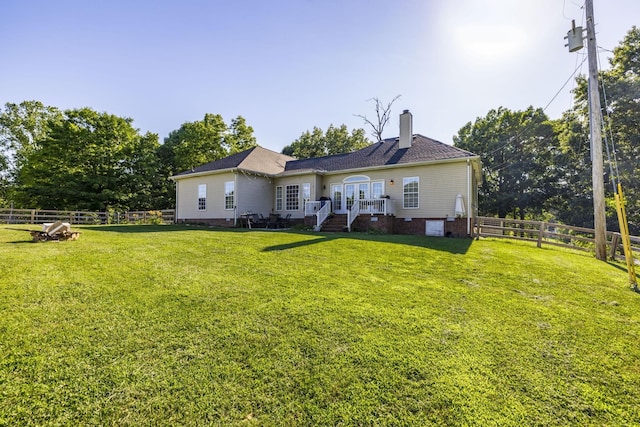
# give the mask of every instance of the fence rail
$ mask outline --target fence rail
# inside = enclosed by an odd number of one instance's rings
[[[34,224],[47,222],[62,221],[81,225],[114,224],[148,222],[154,222],[173,223],[175,218],[175,210],[108,212],[74,211],[46,210],[34,209],[0,209],[0,223],[11,224]]]
[[[566,247],[588,251],[592,251],[595,245],[595,231],[592,229],[561,224],[544,222],[488,217],[477,217],[474,230],[475,237],[487,237],[506,238],[536,242],[539,248],[544,244]],[[620,233],[608,231],[606,237],[608,251],[611,258],[624,259],[624,253]],[[640,252],[640,237],[632,236],[630,237],[634,258],[638,259]]]

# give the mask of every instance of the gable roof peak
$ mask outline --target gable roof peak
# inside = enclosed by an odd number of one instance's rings
[[[287,162],[296,159],[294,158],[256,145],[248,149],[228,156],[196,167],[179,173],[173,176],[178,177],[187,176],[191,174],[199,174],[239,168],[258,173],[270,175],[275,175],[284,171]]]

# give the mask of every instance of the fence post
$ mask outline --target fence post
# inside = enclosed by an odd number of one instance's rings
[[[35,218],[36,210],[32,210],[31,213],[31,224],[35,224]]]
[[[611,245],[610,258],[614,260],[616,259],[616,255],[617,247],[619,243],[620,234],[618,233],[614,233],[612,239]]]
[[[541,221],[540,225],[538,238],[537,247],[540,248],[542,247],[542,241],[545,228],[545,223]]]

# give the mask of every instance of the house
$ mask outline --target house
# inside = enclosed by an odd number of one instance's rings
[[[453,236],[470,236],[474,217],[477,210],[477,189],[481,181],[481,165],[479,156],[412,132],[412,114],[406,109],[400,116],[400,137],[383,140],[355,152],[300,160],[256,146],[250,149],[178,174],[172,177],[176,184],[176,221],[193,223],[197,222],[220,226],[236,226],[241,215],[248,212],[289,216],[293,222],[304,223],[318,230],[325,228],[329,222],[347,230],[379,230],[390,233]]]

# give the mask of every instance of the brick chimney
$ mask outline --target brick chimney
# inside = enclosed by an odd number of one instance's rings
[[[404,110],[400,117],[399,123],[400,123],[399,149],[410,148],[412,144],[412,137],[413,133],[412,124],[412,115],[408,110]]]

